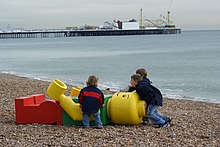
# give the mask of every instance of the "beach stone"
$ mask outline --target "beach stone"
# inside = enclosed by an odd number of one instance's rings
[[[220,104],[186,100],[184,99],[174,99],[164,98],[164,106],[158,110],[162,113],[172,117],[173,119],[170,128],[155,128],[150,125],[118,125],[112,124],[106,125],[103,129],[99,130],[92,127],[87,129],[85,129],[79,126],[69,126],[47,125],[33,124],[15,125],[15,98],[30,95],[44,93],[47,99],[51,99],[47,95],[47,89],[50,83],[50,82],[25,78],[26,77],[20,77],[8,74],[0,74],[0,117],[0,146],[46,146],[44,147],[51,146],[145,146],[149,147],[154,146],[219,146],[220,142]],[[72,85],[67,85],[68,87],[66,95],[70,94]],[[115,93],[113,92],[103,90],[104,93]]]

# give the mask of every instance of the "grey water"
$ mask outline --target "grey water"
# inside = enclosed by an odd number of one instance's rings
[[[110,36],[88,37],[41,38],[13,39],[0,39],[0,73],[9,73],[25,77],[51,81],[55,79],[61,79],[64,83],[79,86],[85,86],[85,82],[90,75],[97,75],[100,79],[99,88],[104,89],[109,88],[114,91],[120,90],[129,84],[131,75],[134,74],[136,69],[140,67],[146,68],[148,72],[148,78],[154,83],[152,84],[160,89],[164,96],[171,98],[179,98],[218,103],[220,103],[220,31],[183,31],[182,34],[172,35],[154,35],[132,36]]]

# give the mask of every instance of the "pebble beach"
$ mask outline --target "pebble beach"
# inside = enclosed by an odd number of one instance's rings
[[[42,125],[36,124],[17,125],[15,118],[15,98],[41,93],[45,94],[47,99],[50,99],[47,95],[47,89],[50,83],[50,82],[26,78],[27,77],[19,77],[14,75],[1,73],[0,78],[0,146],[9,147],[20,146],[18,147],[31,146],[110,146],[157,146],[220,146],[220,104],[189,100],[164,98],[163,107],[159,108],[160,113],[173,117],[170,128],[154,128],[151,124],[145,125],[140,124],[138,125],[114,125],[116,124],[107,125],[102,129],[97,129],[93,127],[86,129],[79,126]],[[66,95],[70,95],[71,85],[67,85],[68,89]],[[109,91],[102,91],[106,94],[109,94]]]

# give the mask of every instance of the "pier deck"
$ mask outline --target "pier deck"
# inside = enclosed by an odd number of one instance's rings
[[[0,32],[0,39],[22,38],[39,38],[58,37],[69,37],[88,36],[113,36],[132,35],[150,35],[169,34],[179,34],[181,33],[181,29],[179,28],[159,28],[155,29],[148,29],[130,30],[62,30],[56,31],[58,30],[50,31],[47,30],[43,31],[30,31],[12,32]]]

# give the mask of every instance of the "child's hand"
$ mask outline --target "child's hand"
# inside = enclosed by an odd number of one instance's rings
[[[104,107],[106,105],[104,104],[101,106]]]

